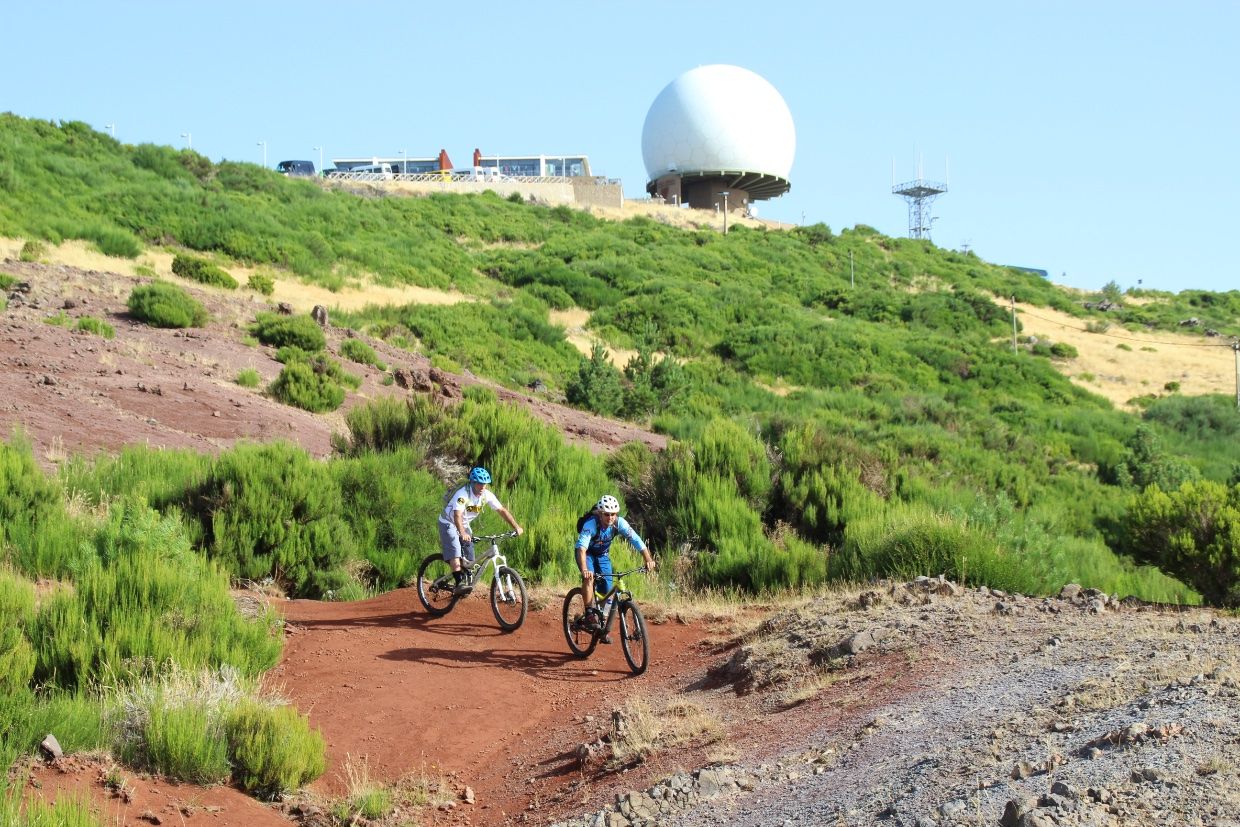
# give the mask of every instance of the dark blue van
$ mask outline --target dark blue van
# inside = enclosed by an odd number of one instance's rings
[[[305,160],[286,160],[278,163],[275,171],[288,176],[315,177],[315,166],[311,161]]]

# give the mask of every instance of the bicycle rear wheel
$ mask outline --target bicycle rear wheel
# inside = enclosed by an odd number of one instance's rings
[[[639,675],[645,672],[648,665],[649,649],[646,625],[638,607],[630,601],[623,601],[619,607],[619,629],[624,656],[634,674]]]
[[[455,583],[451,566],[440,554],[436,553],[425,558],[418,569],[417,580],[417,594],[420,602],[427,612],[434,616],[441,616],[452,610],[458,597],[453,594]]]
[[[498,568],[491,583],[490,600],[493,613],[500,627],[505,631],[514,631],[522,625],[527,614],[526,590],[522,578],[515,570],[505,566]]]
[[[576,587],[568,592],[563,603],[563,629],[568,646],[574,655],[580,658],[588,657],[597,646],[599,634],[585,629],[585,601],[583,589]]]

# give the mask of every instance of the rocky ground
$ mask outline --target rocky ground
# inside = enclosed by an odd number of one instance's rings
[[[825,597],[771,618],[710,673],[724,691],[768,693],[772,718],[791,706],[813,705],[821,712],[812,728],[764,755],[672,776],[652,788],[627,794],[606,810],[563,822],[564,826],[651,824],[702,827],[706,825],[993,825],[1036,827],[1059,825],[1240,825],[1240,620],[1203,611],[1141,605],[1070,586],[1057,598],[1043,599],[961,588],[947,581],[923,579],[852,594]]]
[[[273,600],[288,620],[288,644],[271,686],[296,703],[327,736],[329,772],[302,795],[263,805],[232,790],[171,784],[116,769],[106,756],[76,756],[33,770],[30,793],[51,796],[64,789],[91,796],[111,824],[354,824],[779,825],[1240,825],[1240,619],[1202,610],[1140,605],[1073,588],[1048,600],[965,588],[936,579],[887,583],[775,605],[648,603],[653,661],[649,673],[633,679],[614,645],[581,662],[571,657],[561,637],[558,594],[538,594],[525,626],[513,635],[500,635],[483,600],[470,600],[444,619],[428,619],[407,589],[349,605]],[[160,331],[134,322],[124,308],[137,276],[9,260],[0,269],[23,280],[0,319],[0,428],[22,428],[49,469],[74,453],[110,452],[135,442],[216,452],[242,439],[293,438],[317,456],[326,456],[341,415],[315,416],[284,406],[232,381],[246,367],[270,381],[280,369],[266,349],[245,344],[245,325],[268,304],[256,296],[190,289],[209,306],[214,321],[201,331]],[[540,395],[499,390],[502,397],[559,426],[569,438],[603,451],[637,438],[659,448],[659,436],[562,407]],[[346,406],[380,394],[428,392],[451,402],[474,377],[432,373],[424,358],[372,342],[409,387],[382,385],[380,372],[354,365],[365,381]],[[332,815],[361,765],[375,781],[409,793],[382,819]],[[117,330],[110,341],[46,319],[99,317]],[[329,325],[329,346],[334,352],[348,332]]]

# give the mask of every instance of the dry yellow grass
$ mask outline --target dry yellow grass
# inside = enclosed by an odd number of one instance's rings
[[[589,311],[578,308],[566,310],[550,310],[550,323],[564,327],[566,340],[582,353],[587,356],[591,354],[594,343],[599,340],[585,331],[585,326],[590,317]],[[636,353],[636,351],[607,346],[608,358],[613,365],[622,369]]]
[[[1128,407],[1131,399],[1147,394],[1163,394],[1166,383],[1179,382],[1179,392],[1186,395],[1235,392],[1235,356],[1225,342],[1195,334],[1181,334],[1173,332],[1134,332],[1113,325],[1104,333],[1088,332],[1084,321],[1052,309],[1017,303],[1018,315],[1025,335],[1036,335],[1039,339],[1071,344],[1080,354],[1075,359],[1055,360],[1054,365],[1075,383],[1108,399],[1117,406]]]

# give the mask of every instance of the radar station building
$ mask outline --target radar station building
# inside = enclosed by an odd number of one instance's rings
[[[791,190],[789,175],[795,152],[795,129],[789,108],[776,89],[767,80],[744,68],[727,65],[707,65],[685,72],[661,91],[650,108],[643,128],[642,153],[648,176],[647,192],[672,204],[685,204],[695,208],[750,212],[753,202],[777,197]]]

